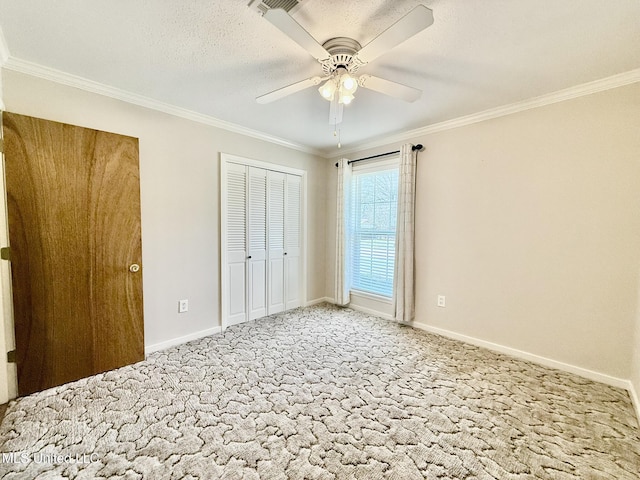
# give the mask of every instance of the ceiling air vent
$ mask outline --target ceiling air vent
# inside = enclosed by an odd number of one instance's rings
[[[291,14],[294,13],[305,0],[251,0],[248,6],[263,15],[267,11],[270,9],[275,9],[280,8]]]

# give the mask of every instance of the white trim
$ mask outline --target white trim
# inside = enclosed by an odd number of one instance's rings
[[[623,379],[569,364],[513,348],[439,328],[428,325],[418,322],[406,323],[406,324],[425,331],[481,347],[517,358],[525,360],[548,367],[575,374],[588,379],[619,388],[628,390],[630,384],[629,380]]]
[[[228,163],[234,163],[240,165],[261,168],[267,170],[301,176],[302,178],[307,172],[304,170],[293,168],[265,161],[258,160],[222,152],[221,155],[221,160]]]
[[[218,326],[196,332],[190,334],[154,344],[145,346],[145,357],[152,353],[170,348],[171,347],[216,334],[220,334],[222,330],[220,326]]]
[[[333,299],[327,298],[329,297],[322,297],[312,300],[306,302],[304,306],[307,307],[312,306],[326,302],[329,303],[333,303]]]
[[[15,341],[11,276],[9,262],[2,262],[0,269],[0,367],[0,403],[5,403],[9,400],[16,398],[18,394],[17,377],[17,367],[15,363],[7,363],[5,352],[15,349]],[[9,246],[7,207],[6,190],[4,170],[4,155],[0,153],[0,202],[0,244]],[[0,27],[0,69],[5,66],[11,55],[3,32]],[[0,110],[5,111],[2,71],[0,70]],[[2,132],[0,132],[0,138],[2,138]]]
[[[347,307],[353,310],[359,311],[368,314],[381,318],[388,320],[394,321],[394,317],[388,314],[382,313],[378,311],[350,303]]]
[[[6,352],[10,351],[15,349],[15,337],[11,269],[10,262],[1,262],[0,267],[0,368],[0,404],[18,396],[17,375],[17,364],[7,362]],[[4,168],[4,154],[0,152],[0,245],[5,246],[9,245],[6,179]],[[4,108],[2,100],[2,85],[0,80],[0,108]],[[0,130],[3,123],[0,118]],[[4,132],[0,131],[0,139]]]
[[[227,232],[227,208],[226,181],[228,174],[228,163],[224,159],[224,154],[220,155],[220,167],[219,176],[220,180],[219,197],[219,225],[220,239],[219,264],[218,279],[220,304],[219,317],[223,332],[228,327],[227,323],[224,319],[226,318],[226,311],[228,307],[226,299],[228,298],[227,288],[227,282],[222,281],[224,277],[223,272],[227,263],[227,241],[226,236],[223,232]],[[223,184],[226,190],[223,192]]]
[[[424,126],[410,131],[387,135],[369,142],[363,142],[351,148],[330,151],[328,155],[333,158],[390,144],[398,144],[430,134],[460,127],[548,105],[583,96],[620,87],[640,81],[640,68],[626,72],[536,97],[460,117],[446,121]]]
[[[627,389],[633,405],[635,410],[637,423],[640,429],[640,399],[637,391],[636,393],[635,387],[632,381],[628,381]]]
[[[199,113],[114,87],[68,73],[14,57],[9,56],[3,67],[9,70],[41,78],[58,83],[105,96],[193,121],[250,137],[303,152],[325,157],[322,151],[275,136],[207,115]]]
[[[433,133],[444,131],[504,116],[619,87],[640,81],[640,68],[532,98],[446,121],[424,126],[410,131],[387,135],[369,142],[364,142],[350,148],[330,151],[313,148],[262,132],[169,104],[78,76],[11,56],[0,29],[0,66],[4,68],[106,96],[204,124],[325,158],[333,158],[394,143],[398,144]]]
[[[302,247],[301,251],[302,267],[302,283],[301,288],[302,292],[301,301],[301,305],[304,306],[307,302],[308,294],[307,290],[308,286],[308,278],[307,280],[309,250],[308,249],[308,193],[307,176],[306,170],[301,177],[302,199],[301,212],[303,216],[302,223]]]
[[[357,174],[368,173],[379,171],[390,170],[395,168],[399,168],[400,162],[400,158],[399,154],[396,154],[389,159],[377,160],[372,159],[361,162],[363,163],[358,162],[353,165],[352,169],[353,175]]]
[[[365,299],[371,300],[382,303],[392,305],[393,303],[393,297],[389,297],[383,296],[360,290],[354,289],[350,290],[351,295]]]

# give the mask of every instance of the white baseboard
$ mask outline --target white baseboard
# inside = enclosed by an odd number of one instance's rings
[[[374,315],[380,318],[381,318],[394,321],[395,320],[393,316],[388,314],[382,313],[378,311],[357,305],[352,304],[348,304],[348,308],[362,312],[370,315]]]
[[[619,388],[629,390],[630,381],[562,362],[502,345],[479,339],[436,327],[417,322],[414,322],[409,325],[422,330],[457,340],[511,356],[552,368],[575,374],[588,379]]]
[[[158,343],[145,346],[145,356],[157,351],[159,351],[194,340],[215,334],[221,333],[222,329],[219,327],[214,327],[204,330]]]
[[[316,305],[324,302],[333,303],[334,303],[333,299],[331,299],[327,297],[322,297],[309,301],[305,302],[305,307]]]
[[[412,327],[481,347],[517,358],[578,375],[585,378],[619,388],[628,390],[635,411],[639,428],[640,426],[640,398],[633,383],[629,380],[619,378],[562,362],[520,350],[443,329],[418,322],[405,323]],[[396,321],[389,315],[385,315],[375,311],[349,304],[349,308],[390,320]],[[335,303],[334,299],[325,297],[316,302],[325,301],[329,303]]]
[[[350,303],[345,307],[371,315],[374,315],[383,319],[395,321],[394,316],[387,314],[371,309]],[[328,303],[335,304],[335,298],[325,297],[321,300]]]

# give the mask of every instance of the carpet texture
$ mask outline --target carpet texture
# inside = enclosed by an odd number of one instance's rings
[[[625,391],[349,310],[323,305],[288,312],[229,328],[224,333],[152,354],[146,361],[13,401],[0,428],[2,459],[0,474],[5,479],[58,478],[91,479],[112,478],[137,479],[426,479],[640,479],[640,437],[629,396]]]

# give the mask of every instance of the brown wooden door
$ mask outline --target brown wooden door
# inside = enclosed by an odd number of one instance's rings
[[[130,272],[130,265],[141,263],[141,244],[138,139],[130,137],[4,112],[5,163],[19,395],[27,394],[142,360],[144,353],[142,291],[142,272]]]

